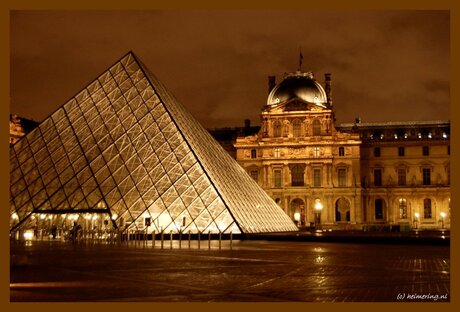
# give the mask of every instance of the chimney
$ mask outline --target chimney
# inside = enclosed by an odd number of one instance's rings
[[[268,93],[270,93],[275,86],[276,84],[276,76],[268,76]]]
[[[332,106],[332,98],[331,81],[331,73],[326,73],[325,76],[325,89],[327,100],[327,102],[328,106]]]
[[[245,119],[244,122],[244,128],[246,129],[250,128],[251,122],[251,120],[249,119]]]

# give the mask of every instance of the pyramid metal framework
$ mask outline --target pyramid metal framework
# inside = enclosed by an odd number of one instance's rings
[[[77,222],[83,221],[85,213],[100,213],[114,229],[145,229],[147,219],[152,221],[148,231],[245,233],[294,231],[298,228],[283,211],[165,88],[149,70],[130,52],[47,118],[35,129],[10,148],[10,230],[31,226],[38,215],[47,213],[55,216],[52,222],[64,224],[70,213]]]

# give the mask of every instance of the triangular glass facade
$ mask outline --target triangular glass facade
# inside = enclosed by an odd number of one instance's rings
[[[85,222],[84,216],[97,211],[109,225],[122,229],[145,229],[146,219],[151,221],[148,231],[185,232],[240,233],[292,231],[298,230],[290,219],[278,206],[223,149],[192,116],[162,85],[133,54],[129,53],[46,119],[35,129],[10,148],[10,229],[33,225],[41,212],[55,214],[51,222],[65,227],[69,214],[78,222]]]

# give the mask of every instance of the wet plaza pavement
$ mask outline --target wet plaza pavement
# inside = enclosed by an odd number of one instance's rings
[[[97,301],[190,302],[270,302],[274,301],[331,302],[416,302],[450,301],[450,271],[449,246],[418,245],[364,244],[325,242],[250,241],[234,241],[231,248],[228,241],[224,241],[220,250],[214,240],[209,250],[207,241],[203,242],[199,250],[196,241],[192,241],[190,249],[185,242],[180,250],[176,241],[170,249],[169,242],[165,242],[164,249],[159,249],[159,241],[153,249],[152,243],[96,244],[75,244],[58,241],[33,241],[26,243],[11,242],[10,301],[15,302]]]

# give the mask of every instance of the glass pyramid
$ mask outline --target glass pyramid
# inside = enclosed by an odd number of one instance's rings
[[[283,211],[165,88],[149,70],[130,52],[46,119],[35,129],[10,148],[10,230],[25,227],[31,227],[38,222],[39,216],[49,215],[53,223],[64,227],[69,218],[76,222],[83,222],[89,214],[98,215],[112,228],[145,230],[152,231],[179,232],[244,233],[296,231],[297,227]]]

